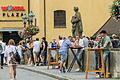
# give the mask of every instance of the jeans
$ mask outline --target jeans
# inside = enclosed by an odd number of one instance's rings
[[[44,65],[47,65],[47,51],[45,51],[44,56]]]
[[[100,67],[101,69],[101,58],[100,51],[96,51],[95,54],[96,65],[96,69],[97,71]],[[99,62],[99,63],[98,64],[98,62]]]
[[[51,56],[54,60],[56,57],[56,50],[51,50]]]
[[[80,60],[81,67],[80,68],[84,71],[84,68],[86,68],[84,67],[84,58],[85,56],[84,56],[85,55],[85,51],[83,47],[82,49],[78,49],[76,54],[78,54],[77,57]],[[78,53],[79,53],[79,54]]]
[[[106,68],[107,60],[108,58],[108,72],[110,72],[110,50],[105,50],[103,55],[104,59],[105,71],[106,73]]]
[[[67,53],[67,58],[65,64],[66,69],[68,69],[68,65],[69,55],[69,50]]]
[[[3,67],[4,61],[4,54],[1,54],[1,67]]]
[[[103,53],[104,61],[105,71],[106,73],[106,68],[107,60],[108,58],[108,72],[110,72],[110,50],[104,50]],[[98,70],[98,69],[102,67],[101,58],[100,51],[96,51],[95,54],[96,52],[95,56],[96,62],[96,70]],[[99,64],[99,68],[98,67]],[[98,62],[99,60],[99,63]]]

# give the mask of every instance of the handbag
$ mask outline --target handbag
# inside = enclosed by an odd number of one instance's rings
[[[16,62],[20,63],[21,59],[19,54],[16,48],[15,47],[16,51],[15,58]]]

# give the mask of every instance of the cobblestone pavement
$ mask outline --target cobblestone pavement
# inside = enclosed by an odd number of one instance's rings
[[[17,80],[57,80],[55,79],[50,77],[40,74],[33,72],[21,69],[17,69]],[[9,80],[9,71],[8,67],[3,68],[5,69],[0,70],[0,80]]]

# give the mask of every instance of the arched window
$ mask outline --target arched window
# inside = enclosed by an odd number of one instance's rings
[[[64,27],[62,28],[66,27],[66,11],[64,10],[58,10],[54,11],[54,27],[57,28],[61,28]]]

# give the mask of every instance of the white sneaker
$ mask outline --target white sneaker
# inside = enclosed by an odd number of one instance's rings
[[[74,70],[77,72],[80,71],[79,67],[78,69]]]
[[[97,73],[96,78],[100,78],[100,75],[98,74]]]

